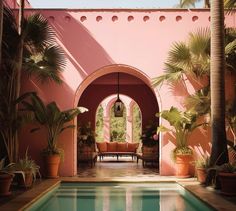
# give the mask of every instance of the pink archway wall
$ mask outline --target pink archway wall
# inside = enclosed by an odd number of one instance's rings
[[[29,80],[25,77],[23,79],[22,92],[32,90],[36,90],[46,103],[55,100],[62,109],[66,109],[77,106],[82,94],[93,81],[103,75],[118,71],[130,74],[142,80],[152,92],[158,103],[159,110],[167,109],[173,105],[183,109],[183,101],[185,96],[194,91],[195,87],[186,79],[187,89],[180,87],[173,91],[165,84],[160,88],[153,89],[150,84],[151,78],[161,75],[164,70],[164,63],[166,60],[168,51],[173,42],[186,40],[189,32],[192,32],[201,27],[209,27],[210,19],[209,10],[201,9],[188,10],[182,9],[177,9],[163,10],[159,9],[147,10],[114,9],[108,10],[84,10],[64,9],[66,10],[49,9],[37,10],[29,9],[27,13],[39,12],[48,19],[55,31],[58,43],[60,43],[64,50],[67,58],[67,64],[63,74],[64,84],[59,86],[52,83],[43,85],[33,79]],[[60,136],[59,145],[65,149],[65,160],[60,169],[60,175],[65,176],[72,176],[76,174],[77,167],[76,162],[76,132],[72,130],[67,130]],[[174,147],[175,140],[171,135],[165,134],[160,134],[160,175],[174,175],[174,165],[170,158],[170,152]],[[38,163],[42,165],[40,150],[46,145],[42,131],[36,134],[30,134],[27,128],[23,128],[21,134],[21,152],[23,152],[27,146],[30,146],[29,152]],[[196,150],[196,155],[210,151],[210,145],[209,140],[206,140],[206,135],[204,131],[195,131],[191,137],[190,143]],[[235,15],[228,15],[225,20],[228,27],[235,27]],[[152,108],[148,103],[148,96],[143,97],[143,101]],[[94,96],[91,92],[87,98]],[[83,118],[82,115],[77,118]]]

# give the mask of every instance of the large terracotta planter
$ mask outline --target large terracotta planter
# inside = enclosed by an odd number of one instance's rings
[[[48,155],[44,156],[45,167],[46,171],[46,178],[58,178],[58,172],[60,161],[60,156],[58,155]]]
[[[226,195],[230,195],[231,196],[236,195],[236,173],[226,173],[220,172],[219,175],[219,177],[221,185],[221,193]]]
[[[0,196],[7,196],[11,194],[10,190],[9,192],[10,187],[13,177],[14,176],[6,173],[0,173]]]
[[[198,181],[202,184],[205,183],[207,175],[207,172],[205,168],[196,168],[197,177]]]
[[[189,171],[190,163],[191,159],[192,161],[192,155],[176,155],[176,176],[179,178],[186,178],[190,177]]]
[[[24,181],[23,176],[22,174],[18,174],[17,176],[17,180],[19,187],[26,188],[28,188],[32,186],[33,182],[33,175],[31,171],[25,171],[25,179]]]

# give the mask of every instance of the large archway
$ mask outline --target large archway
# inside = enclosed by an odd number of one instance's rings
[[[96,71],[85,79],[78,88],[75,99],[75,106],[83,106],[89,109],[89,112],[83,114],[79,116],[79,122],[91,122],[93,130],[95,127],[95,120],[96,112],[97,108],[102,100],[108,96],[113,95],[117,93],[117,72],[121,73],[120,74],[120,94],[128,96],[134,100],[138,105],[141,111],[142,115],[142,127],[145,127],[150,121],[154,121],[158,122],[158,118],[154,115],[159,111],[158,94],[153,89],[151,85],[150,80],[145,74],[138,70],[134,68],[124,65],[111,65],[102,68]],[[77,147],[75,145],[75,150]]]

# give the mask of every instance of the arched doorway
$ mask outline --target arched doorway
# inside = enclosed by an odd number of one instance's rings
[[[141,133],[142,131],[141,127],[142,123],[141,124],[142,118],[141,111],[138,104],[130,97],[124,95],[120,95],[120,100],[124,103],[125,111],[123,117],[120,118],[114,117],[114,104],[117,98],[117,95],[111,95],[104,99],[99,105],[96,112],[95,132],[96,136],[96,141],[100,142],[105,141],[109,142],[115,140],[119,141],[134,142],[140,142]],[[114,134],[114,133],[118,135],[118,139]]]
[[[112,95],[117,94],[117,72],[121,73],[120,74],[120,94],[126,95],[135,100],[138,104],[142,113],[142,129],[151,121],[160,122],[155,115],[159,110],[158,98],[158,93],[155,92],[151,86],[150,79],[144,74],[140,71],[134,68],[124,65],[111,65],[102,68],[96,71],[85,79],[81,84],[77,91],[75,100],[76,106],[83,106],[89,109],[89,112],[83,114],[79,116],[79,122],[91,122],[93,130],[95,127],[95,120],[97,108],[102,100],[108,96]]]

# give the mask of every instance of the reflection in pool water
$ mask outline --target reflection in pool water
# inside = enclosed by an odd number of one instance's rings
[[[159,211],[157,210],[168,211],[177,210],[184,211],[205,210],[203,211],[214,210],[201,202],[182,187],[175,183],[150,183],[146,184],[126,183],[122,183],[118,184],[114,183],[63,183],[38,201],[26,210],[59,211]]]

